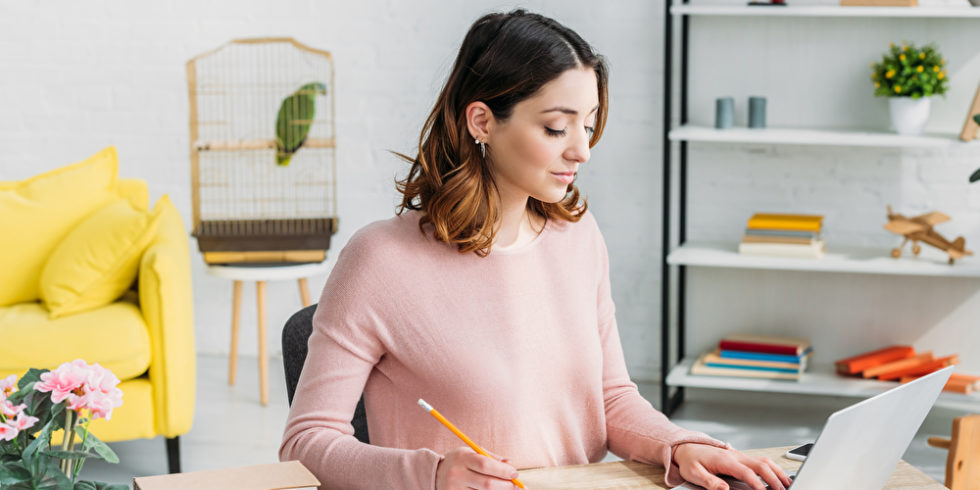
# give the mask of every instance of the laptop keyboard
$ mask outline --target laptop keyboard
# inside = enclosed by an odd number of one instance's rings
[[[729,485],[729,490],[753,490],[753,488],[749,485],[744,482],[733,477],[726,476],[721,478]],[[795,479],[795,474],[790,474],[789,476],[791,480]],[[772,488],[767,485],[764,487],[766,490],[770,490]]]

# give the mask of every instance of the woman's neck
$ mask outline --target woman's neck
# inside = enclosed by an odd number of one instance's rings
[[[515,200],[506,204],[501,202],[499,207],[497,227],[493,247],[499,250],[518,248],[534,240],[540,232],[542,228],[541,218],[530,211],[527,205],[527,198],[520,200]]]

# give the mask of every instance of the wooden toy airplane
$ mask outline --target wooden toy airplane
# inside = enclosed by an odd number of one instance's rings
[[[949,257],[949,264],[953,264],[955,259],[959,259],[967,255],[973,255],[972,251],[965,250],[965,240],[962,236],[951,242],[933,230],[933,226],[951,220],[949,216],[937,211],[910,218],[892,212],[892,208],[888,205],[888,216],[889,222],[884,225],[884,229],[899,235],[903,235],[904,239],[901,245],[891,250],[891,256],[898,259],[901,255],[902,249],[908,241],[912,241],[912,253],[918,255],[922,249],[917,242],[921,241],[948,253]]]

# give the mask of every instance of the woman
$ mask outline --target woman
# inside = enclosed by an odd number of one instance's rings
[[[329,488],[403,489],[514,488],[515,468],[589,463],[601,460],[609,449],[620,457],[667,466],[667,482],[673,486],[685,479],[712,489],[728,488],[714,473],[735,475],[762,489],[758,474],[775,489],[790,481],[772,461],[747,456],[710,437],[675,426],[641,397],[628,375],[615,322],[605,244],[573,181],[580,165],[588,161],[591,147],[599,140],[608,113],[606,64],[577,34],[551,19],[517,10],[507,14],[489,14],[477,20],[466,35],[450,75],[424,127],[408,176],[397,186],[403,197],[398,216],[360,229],[343,250],[321,296],[307,355],[279,453],[282,460],[299,459]],[[423,397],[482,446],[508,459],[496,460],[475,454],[415,403]],[[363,391],[372,445],[355,440],[350,420]]]

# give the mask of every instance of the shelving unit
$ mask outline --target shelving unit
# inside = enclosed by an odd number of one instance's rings
[[[980,278],[980,264],[959,262],[952,267],[945,263],[945,256],[926,247],[921,258],[912,257],[907,249],[898,260],[889,257],[890,249],[863,249],[828,246],[828,252],[821,260],[739,255],[736,243],[687,243],[687,172],[689,144],[712,143],[779,145],[783,144],[867,147],[946,149],[980,144],[960,142],[955,134],[937,134],[914,137],[849,128],[775,128],[759,129],[737,128],[722,130],[690,124],[688,117],[689,20],[693,16],[815,17],[980,18],[980,8],[961,7],[866,7],[814,6],[752,7],[741,5],[691,5],[667,0],[665,8],[663,175],[661,313],[661,408],[669,417],[683,401],[685,387],[861,397],[871,396],[892,387],[893,383],[839,377],[827,366],[811,366],[800,382],[689,375],[692,359],[686,355],[686,267],[706,267],[918,276]],[[975,411],[980,404],[980,395],[962,395],[943,393],[939,403],[962,406]],[[679,104],[674,104],[675,36],[679,40]],[[674,148],[677,152],[677,196],[673,192]],[[677,214],[677,240],[673,240],[672,219]],[[673,293],[672,271],[676,271],[676,298]],[[674,36],[675,19],[680,24],[680,32]],[[672,335],[674,328],[672,312],[676,313],[676,335]],[[678,113],[679,124],[674,127],[674,110]]]
[[[780,7],[774,6],[720,5],[685,5],[671,6],[669,14],[676,15],[746,16],[759,17],[882,17],[905,18],[957,18],[980,17],[980,9],[967,6],[937,7],[847,7],[828,5],[789,5]]]
[[[945,263],[946,255],[925,246],[919,257],[912,257],[907,246],[900,259],[889,257],[890,249],[831,247],[823,258],[817,259],[791,258],[743,255],[736,251],[737,244],[725,243],[688,243],[680,246],[668,255],[667,260],[671,266],[689,266],[779,270],[919,276],[980,278],[980,263],[957,262],[954,267]]]
[[[685,358],[672,369],[667,378],[672,386],[764,392],[772,392],[811,395],[837,396],[867,398],[897,386],[897,382],[860,379],[838,376],[831,365],[810,365],[799,381],[773,380],[766,379],[721,377],[690,374],[690,368],[695,359]],[[967,395],[943,392],[936,403],[949,407],[961,407],[973,411],[980,402],[980,394],[975,393]]]
[[[978,145],[973,142],[964,142],[958,139],[957,133],[914,136],[903,136],[898,134],[855,130],[841,130],[786,128],[751,129],[747,128],[716,129],[712,127],[685,125],[669,132],[669,140],[674,141],[729,143],[739,143],[815,145],[908,148],[928,148],[937,149],[952,148],[968,145]]]

